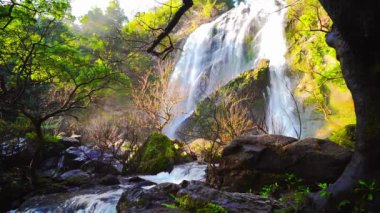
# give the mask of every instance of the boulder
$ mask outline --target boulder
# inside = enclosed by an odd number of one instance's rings
[[[178,145],[175,141],[170,140],[168,137],[157,132],[153,132],[149,137],[143,146],[139,149],[134,157],[131,161],[132,167],[129,172],[133,172],[141,174],[156,174],[163,171],[171,171],[176,163],[180,163],[182,160],[181,151]]]
[[[77,169],[78,170],[73,170],[66,172],[61,175],[60,174],[60,179],[62,180],[66,180],[70,178],[90,178],[90,175],[87,173],[81,170]]]
[[[43,161],[39,167],[37,171],[37,173],[39,176],[46,177],[54,178],[58,175],[59,171],[59,166],[58,168],[60,158],[58,157],[52,157]]]
[[[73,170],[66,172],[61,175],[60,174],[60,179],[62,180],[65,185],[72,186],[78,186],[91,185],[93,182],[90,175],[87,173],[81,170],[77,169],[78,170]]]
[[[118,178],[114,175],[109,174],[103,177],[99,180],[99,183],[103,185],[116,185],[120,184],[120,182]]]
[[[157,185],[156,183],[149,181],[137,176],[129,178],[128,178],[125,183],[125,184],[134,185],[134,187],[143,187]]]
[[[80,169],[89,173],[106,174],[111,174],[115,175],[120,174],[120,171],[115,168],[112,163],[113,162],[106,162],[98,160],[89,160],[80,167]]]
[[[278,202],[268,198],[264,198],[251,193],[234,193],[222,191],[208,187],[205,183],[198,181],[184,181],[180,184],[164,183],[156,186],[148,190],[143,189],[139,187],[134,187],[124,192],[121,197],[117,205],[118,212],[184,212],[184,209],[178,209],[168,208],[163,205],[171,205],[175,203],[173,196],[180,198],[186,198],[186,204],[193,205],[187,207],[193,208],[191,212],[196,212],[210,204],[218,205],[224,208],[227,212],[234,213],[242,213],[255,212],[259,213],[263,212],[272,212],[279,209],[284,208],[284,205]],[[211,212],[205,210],[200,212]]]
[[[35,150],[35,148],[32,143],[31,143],[24,138],[14,138],[0,143],[0,158],[2,162],[3,167],[6,168],[22,167],[23,166],[28,165],[33,158]]]
[[[67,147],[65,148],[73,147],[71,146],[77,147],[81,145],[80,141],[79,140],[79,139],[72,137],[62,137],[58,140],[61,140],[59,141]]]
[[[284,136],[272,135],[255,136],[245,137],[233,140],[222,152],[222,159],[218,168],[209,168],[207,172],[207,182],[215,187],[230,191],[235,191],[260,190],[262,186],[276,182],[281,182],[284,178],[286,173],[293,174],[303,179],[306,184],[311,184],[319,182],[333,182],[339,177],[350,160],[352,153],[348,150],[330,141],[312,138],[308,138],[301,140]]]
[[[209,156],[210,151],[213,146],[212,147],[213,142],[209,140],[201,138],[199,138],[189,142],[187,147],[186,145],[186,152],[191,154],[198,162],[208,162],[210,161]],[[218,148],[218,151],[222,149],[220,148]]]
[[[120,161],[115,159],[112,154],[106,152],[102,152],[101,150],[85,146],[80,146],[76,147],[71,147],[65,150],[63,157],[62,164],[60,165],[61,169],[65,171],[82,168],[91,172],[95,172],[106,173],[110,172],[113,174],[118,174],[122,172],[123,166]]]

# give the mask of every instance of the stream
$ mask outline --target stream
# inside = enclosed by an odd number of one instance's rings
[[[41,213],[56,213],[65,212],[88,213],[111,213],[116,212],[116,206],[121,195],[124,191],[133,186],[127,181],[128,177],[124,177],[120,179],[122,184],[114,186],[98,186],[93,188],[76,190],[71,192],[44,195],[33,197],[24,202],[18,210],[10,212]],[[180,183],[184,180],[195,180],[204,181],[205,175],[206,165],[193,162],[175,166],[171,172],[161,172],[156,175],[138,176],[141,178],[153,182],[157,184],[166,182],[173,183]],[[143,187],[148,189],[154,186]]]

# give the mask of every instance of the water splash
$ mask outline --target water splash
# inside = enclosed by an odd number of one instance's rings
[[[291,87],[289,78],[286,77],[285,72],[286,61],[284,56],[286,52],[286,42],[284,38],[284,17],[286,12],[284,2],[279,0],[248,0],[218,18],[213,22],[202,25],[189,36],[184,46],[182,54],[170,79],[168,95],[184,97],[184,101],[177,105],[175,112],[177,116],[163,131],[171,138],[176,138],[176,131],[183,121],[192,114],[198,102],[235,77],[240,73],[254,67],[260,59],[265,58],[270,60],[271,84],[269,91],[269,100],[267,118],[270,133],[279,133],[276,127],[280,126],[285,128],[282,134],[296,137],[294,113],[294,103],[290,94]]]
[[[208,166],[200,164],[194,163],[190,163],[175,167],[170,173],[166,172],[162,172],[157,174],[158,175],[153,175],[139,176],[142,178],[146,180],[148,180],[157,184],[168,182],[178,184],[185,180],[204,180],[205,175],[206,175],[205,171],[207,167]]]
[[[120,197],[123,192],[132,186],[127,183],[116,186],[100,187],[100,186],[89,189],[87,189],[70,192],[39,196],[31,198],[21,205],[19,212],[31,213],[34,212],[46,212],[50,213],[63,212],[90,213],[116,213],[116,206]],[[173,183],[179,183],[185,180],[195,180],[204,181],[205,175],[206,165],[203,165],[195,163],[189,163],[181,165],[175,166],[171,173],[163,172],[156,175],[144,176],[140,177],[158,184],[166,182]]]

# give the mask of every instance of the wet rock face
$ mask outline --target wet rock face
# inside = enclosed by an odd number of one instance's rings
[[[87,173],[81,170],[72,170],[67,172],[66,172],[61,175],[60,177],[63,181],[64,180],[71,178],[90,178],[90,175]]]
[[[23,166],[29,163],[32,159],[35,151],[35,147],[28,141],[24,138],[14,138],[7,141],[0,143],[0,163],[6,167],[10,168],[19,167]]]
[[[250,109],[250,112],[247,116],[249,119],[258,124],[265,120],[266,101],[267,89],[270,85],[270,74],[269,69],[270,61],[267,59],[261,59],[255,69],[248,70],[242,73],[233,79],[213,93],[199,102],[194,112],[187,118],[183,122],[176,131],[177,136],[184,141],[190,141],[194,139],[194,136],[201,138],[204,136],[198,132],[202,132],[202,123],[208,123],[207,120],[212,119],[213,111],[216,106],[221,106],[222,100],[226,101],[225,105],[230,106],[236,104],[235,102],[238,102],[237,106],[239,110]]]
[[[348,150],[330,141],[311,138],[300,140],[283,136],[271,135],[261,135],[241,138],[233,140],[223,151],[220,166],[216,168],[209,168],[207,174],[207,182],[213,186],[224,190],[245,192],[250,189],[259,190],[265,185],[283,180],[286,173],[295,175],[303,179],[305,183],[326,182],[333,182],[338,178],[351,158],[352,153]]]
[[[121,163],[112,156],[114,155],[107,153],[100,151],[102,150],[95,149],[85,146],[81,146],[77,147],[71,147],[65,150],[63,155],[62,164],[60,169],[66,171],[80,168],[86,171],[97,173],[108,173],[117,174],[121,173],[123,167]]]
[[[273,200],[249,193],[234,193],[222,191],[208,187],[205,183],[197,181],[184,181],[179,185],[167,183],[160,184],[155,187],[148,190],[145,190],[139,187],[132,188],[123,193],[118,203],[117,208],[118,212],[184,212],[177,209],[170,209],[165,207],[161,204],[174,204],[174,199],[169,195],[173,195],[176,197],[181,197],[186,196],[191,200],[198,203],[212,203],[222,207],[228,212],[235,213],[255,212],[259,213],[264,212],[273,212],[274,210],[283,208],[283,205]]]

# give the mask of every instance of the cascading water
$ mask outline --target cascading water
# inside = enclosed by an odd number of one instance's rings
[[[265,58],[270,60],[271,85],[268,92],[269,96],[267,122],[270,133],[279,133],[290,136],[296,136],[298,127],[294,114],[295,109],[291,94],[290,81],[285,74],[285,64],[286,42],[284,38],[284,17],[286,12],[284,2],[280,0],[248,0],[218,18],[213,22],[202,25],[189,36],[184,46],[182,54],[170,79],[168,95],[172,97],[180,97],[184,99],[175,108],[176,118],[163,130],[169,137],[176,138],[176,131],[181,124],[195,109],[198,102],[235,77],[240,73],[252,68],[256,65],[259,60]]]
[[[287,49],[284,33],[284,18],[286,14],[286,9],[280,9],[268,16],[267,22],[260,31],[261,39],[259,46],[258,58],[266,58],[270,60],[270,87],[268,91],[269,100],[266,112],[266,120],[269,133],[278,134],[295,137],[300,137],[301,132],[300,127],[301,123],[297,119],[295,115],[297,104],[295,97],[292,94],[292,87],[291,82],[288,76],[286,76],[286,61],[285,56]],[[282,3],[280,7],[286,7]],[[274,0],[272,4],[277,4]]]
[[[297,136],[299,126],[294,115],[296,110],[291,93],[291,83],[289,78],[285,75],[286,67],[285,55],[286,51],[286,45],[284,37],[284,16],[286,12],[282,0],[247,0],[246,4],[241,4],[212,22],[201,26],[190,35],[185,44],[183,53],[177,64],[169,85],[169,95],[182,97],[185,99],[175,108],[179,114],[165,130],[168,135],[173,138],[178,127],[194,110],[198,102],[215,91],[219,87],[232,79],[242,72],[254,67],[260,59],[266,58],[270,60],[270,86],[268,90],[269,98],[266,118],[270,133],[284,134],[290,136]],[[51,195],[34,197],[24,203],[20,208],[20,212],[116,212],[116,204],[123,191],[128,190],[130,185],[122,184],[114,187],[97,187],[90,189]],[[170,173],[163,172],[153,176],[140,176],[155,183],[170,182],[178,183],[184,180],[204,180],[205,166],[193,163],[182,165],[177,167]]]
[[[18,212],[30,213],[35,212],[65,212],[88,213],[116,213],[116,206],[121,195],[124,191],[133,186],[127,180],[126,184],[121,184],[117,186],[101,187],[100,186],[89,189],[79,190],[71,192],[47,195],[33,197],[22,204]],[[194,162],[176,166],[174,168],[171,173],[163,172],[156,175],[140,176],[141,178],[157,184],[166,182],[173,183],[180,183],[184,180],[197,180],[201,181],[204,180],[205,176],[206,165],[199,164]]]

